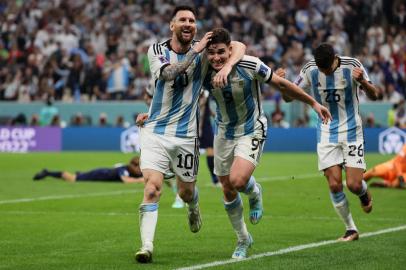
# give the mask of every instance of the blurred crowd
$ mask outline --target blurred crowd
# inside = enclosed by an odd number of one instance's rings
[[[251,1],[245,0],[196,0],[192,1],[134,0],[20,0],[14,1],[0,0],[0,101],[28,102],[38,100],[45,101],[50,97],[57,101],[70,102],[104,100],[132,100],[141,99],[149,81],[149,69],[147,55],[148,46],[152,43],[170,38],[168,23],[174,6],[178,4],[189,4],[195,6],[197,11],[198,38],[211,28],[223,26],[232,32],[232,39],[241,41],[247,45],[247,54],[256,55],[273,68],[285,67],[288,80],[294,80],[303,65],[312,58],[312,49],[324,40],[332,43],[338,54],[357,57],[367,69],[371,80],[381,90],[380,100],[398,104],[405,98],[406,72],[406,15],[405,0],[266,0]],[[280,102],[280,94],[274,89],[265,85],[263,92],[263,99]],[[366,96],[361,95],[360,102],[370,102]]]

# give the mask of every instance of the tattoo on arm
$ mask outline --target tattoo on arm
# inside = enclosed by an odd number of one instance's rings
[[[198,54],[197,52],[192,49],[185,55],[184,61],[178,63],[172,64],[164,68],[162,72],[160,77],[166,81],[174,80],[176,77],[178,75],[186,70]]]

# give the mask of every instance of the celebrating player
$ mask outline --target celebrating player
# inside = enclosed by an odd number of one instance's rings
[[[342,169],[346,170],[346,184],[349,190],[359,197],[363,211],[369,213],[372,209],[372,199],[366,183],[363,179],[363,173],[366,167],[364,156],[364,141],[361,118],[359,114],[358,89],[363,89],[371,100],[377,100],[378,91],[369,81],[368,75],[359,60],[354,58],[336,55],[331,45],[323,43],[314,50],[314,58],[303,67],[295,83],[307,91],[312,90],[314,96],[318,102],[328,107],[334,120],[327,124],[319,122],[317,128],[317,140],[318,166],[319,170],[324,171],[329,186],[331,199],[336,211],[346,225],[346,233],[338,240],[345,241],[357,240],[359,236],[357,227],[355,226],[343,188],[342,181]],[[284,95],[285,100],[290,101],[289,95]]]
[[[222,185],[224,196],[224,206],[233,228],[237,234],[238,242],[231,258],[238,259],[247,258],[247,251],[254,241],[247,230],[243,215],[243,207],[239,192],[248,195],[250,208],[249,215],[251,223],[256,224],[261,220],[263,212],[262,199],[262,189],[260,184],[256,182],[252,174],[260,159],[267,131],[267,122],[260,103],[260,83],[266,82],[277,86],[293,97],[311,105],[323,121],[328,121],[331,117],[327,109],[319,104],[309,95],[294,84],[274,74],[271,69],[256,57],[245,55],[239,63],[230,72],[228,85],[221,87],[216,87],[211,83],[213,77],[229,61],[231,50],[229,32],[222,28],[215,28],[207,47],[207,57],[211,67],[204,82],[204,87],[210,90],[217,105],[216,124],[216,130],[214,140],[214,170]]]
[[[164,172],[171,170],[177,175],[179,194],[188,205],[188,214],[190,230],[197,233],[201,227],[198,192],[195,186],[199,154],[197,131],[197,122],[198,100],[203,77],[207,70],[207,64],[199,53],[203,51],[212,33],[206,33],[200,42],[195,42],[193,38],[196,32],[196,21],[194,9],[187,6],[180,6],[175,8],[170,25],[172,36],[170,40],[150,46],[148,56],[155,89],[148,115],[138,117],[139,122],[146,120],[144,125],[141,129],[141,167],[145,180],[144,198],[140,208],[140,228],[142,247],[134,256],[137,261],[143,263],[152,262],[153,243],[158,213],[158,203],[162,186]],[[214,83],[221,86],[227,82],[227,76],[233,65],[239,61],[244,54],[245,46],[239,43],[234,45],[233,55],[215,79]]]

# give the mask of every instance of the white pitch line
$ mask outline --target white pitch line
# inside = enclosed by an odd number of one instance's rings
[[[219,261],[215,261],[210,263],[195,265],[187,267],[178,268],[174,270],[194,270],[208,268],[216,266],[249,261],[262,258],[285,254],[297,251],[314,248],[318,247],[332,244],[341,243],[340,241],[336,240],[329,240],[325,241],[317,242],[295,246],[290,247],[282,249],[275,251],[262,253],[250,256],[249,258],[240,260],[231,259]],[[359,236],[363,238],[370,237],[382,234],[394,232],[404,230],[406,229],[406,225],[402,225],[402,226],[385,229],[373,232],[365,233]]]
[[[6,200],[0,201],[0,205],[3,204],[8,204],[21,203],[38,201],[53,200],[68,199],[73,198],[92,197],[103,196],[118,195],[130,193],[135,193],[139,191],[135,190],[122,190],[120,191],[105,192],[97,193],[76,194],[58,195],[52,196],[48,196],[29,198],[23,198],[10,200]]]

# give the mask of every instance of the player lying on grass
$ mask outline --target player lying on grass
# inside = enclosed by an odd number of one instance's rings
[[[253,242],[252,236],[248,231],[244,220],[242,200],[239,193],[245,193],[249,199],[249,219],[252,224],[257,224],[262,217],[263,212],[262,199],[262,188],[252,175],[259,162],[262,153],[267,131],[267,121],[261,106],[261,92],[260,85],[265,82],[276,86],[293,97],[312,106],[322,120],[326,122],[332,118],[328,109],[322,106],[313,98],[297,86],[276,74],[257,57],[245,55],[231,71],[228,78],[228,84],[224,87],[217,87],[212,84],[213,78],[224,66],[229,59],[232,51],[230,35],[227,30],[220,28],[215,28],[210,40],[207,44],[207,59],[211,67],[207,75],[203,85],[212,95],[217,105],[216,124],[216,132],[214,138],[214,173],[218,176],[221,183],[224,195],[224,206],[232,226],[237,235],[238,243],[232,255],[233,259],[243,259],[247,257],[247,251]]]
[[[367,182],[371,180],[376,177],[384,179],[379,181],[375,181],[370,184],[370,186],[378,187],[401,188],[405,188],[406,166],[406,144],[404,144],[400,152],[393,158],[386,162],[379,164],[375,166],[371,169],[364,173],[364,178]]]
[[[135,183],[142,183],[144,180],[140,169],[139,162],[139,157],[135,157],[130,160],[129,164],[125,165],[121,165],[113,168],[98,168],[85,172],[79,172],[73,173],[66,171],[51,171],[44,169],[40,172],[34,175],[33,180],[41,180],[47,177],[52,177],[64,180],[68,182],[85,181],[95,181],[112,182]]]

